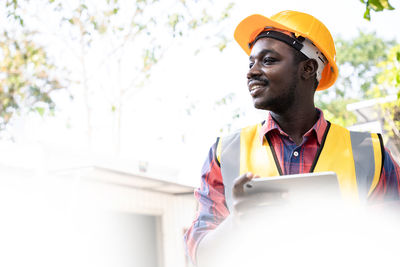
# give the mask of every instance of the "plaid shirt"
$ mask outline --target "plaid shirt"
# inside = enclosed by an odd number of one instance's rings
[[[194,221],[185,235],[185,240],[188,254],[195,263],[197,246],[207,232],[216,228],[229,214],[225,201],[223,180],[219,163],[215,156],[217,141],[211,148],[202,169],[201,186],[195,192],[195,196],[199,204],[198,210]],[[320,116],[318,120],[312,128],[304,134],[302,143],[298,145],[284,132],[270,114],[261,129],[260,138],[263,139],[264,135],[268,135],[276,153],[283,174],[289,174],[308,173],[321,142],[328,123],[324,118],[322,111],[319,110]],[[400,169],[391,156],[389,151],[385,149],[385,158],[382,173],[377,187],[369,197],[370,201],[396,200],[400,199]]]

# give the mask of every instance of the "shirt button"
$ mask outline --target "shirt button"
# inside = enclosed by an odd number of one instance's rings
[[[293,155],[296,157],[300,154],[296,151],[294,151]]]

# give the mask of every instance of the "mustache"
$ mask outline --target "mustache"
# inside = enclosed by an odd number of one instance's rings
[[[252,77],[252,78],[248,80],[248,84],[252,83],[253,82],[263,83],[264,85],[268,85],[269,82],[268,79],[261,77]]]

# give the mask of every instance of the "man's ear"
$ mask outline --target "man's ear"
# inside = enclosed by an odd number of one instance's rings
[[[302,62],[302,73],[301,77],[306,80],[316,77],[316,72],[318,68],[318,64],[316,60],[314,59],[308,59]]]

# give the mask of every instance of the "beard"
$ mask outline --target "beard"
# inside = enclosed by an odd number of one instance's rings
[[[281,91],[284,92],[277,96],[273,97],[267,97],[261,101],[254,101],[254,107],[258,109],[267,110],[268,110],[275,113],[282,113],[285,111],[294,104],[296,96],[296,90],[299,78],[295,75],[292,76],[292,80],[288,86],[285,90]]]

